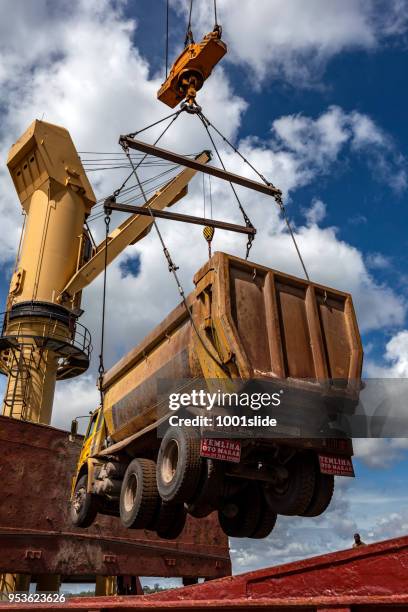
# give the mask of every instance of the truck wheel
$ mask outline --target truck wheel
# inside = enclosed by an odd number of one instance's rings
[[[231,537],[251,537],[258,525],[261,517],[261,493],[258,484],[254,482],[247,485],[243,491],[227,500],[218,512],[219,523],[225,534]]]
[[[163,501],[176,503],[179,502],[187,503],[191,501],[197,489],[203,460],[200,456],[200,439],[192,437],[192,433],[183,428],[170,428],[163,437],[159,450],[157,462],[157,486],[161,497]]]
[[[277,518],[277,514],[271,510],[265,499],[263,495],[262,496],[260,514],[258,522],[255,529],[250,537],[254,539],[261,539],[265,538],[270,535],[275,526]]]
[[[85,474],[80,477],[76,485],[73,497],[70,506],[70,516],[72,524],[76,527],[87,528],[94,522],[98,511],[98,501],[96,496],[87,492],[87,488],[88,476]]]
[[[316,473],[313,458],[309,453],[299,453],[285,466],[288,470],[288,476],[285,481],[277,485],[268,484],[264,486],[264,492],[266,500],[273,512],[284,515],[302,515],[310,504],[312,499],[315,487]]]
[[[121,522],[126,528],[139,529],[148,528],[152,521],[159,505],[160,501],[156,483],[156,467],[155,462],[147,459],[134,459],[130,463],[125,473],[121,490],[119,507]]]
[[[185,525],[187,514],[183,504],[179,503],[177,504],[162,502],[155,528],[157,534],[160,538],[172,540],[177,538],[182,532]]]
[[[196,518],[204,518],[217,509],[223,489],[223,467],[220,461],[208,459],[204,459],[198,489],[191,503],[187,505],[187,512]]]
[[[301,516],[308,517],[313,517],[321,515],[326,510],[330,503],[334,492],[334,475],[322,474],[319,467],[318,462],[316,462],[316,478],[313,496],[311,502]]]

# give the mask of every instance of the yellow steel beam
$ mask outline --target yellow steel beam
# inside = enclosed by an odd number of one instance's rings
[[[135,214],[127,219],[108,236],[107,263],[109,264],[128,246],[143,238],[150,229],[153,222],[152,218]],[[103,271],[105,263],[105,240],[97,248],[95,255],[74,274],[63,290],[63,296],[73,296],[89,284]],[[143,206],[158,210],[162,210],[171,205],[186,193],[186,186],[196,173],[195,169],[186,168],[173,179],[163,188],[157,191],[155,195]],[[197,157],[197,161],[204,164],[208,162],[210,157],[208,152],[203,152]]]

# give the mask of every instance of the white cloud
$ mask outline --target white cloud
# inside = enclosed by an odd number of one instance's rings
[[[298,172],[308,178],[308,171],[325,172],[349,147],[351,151],[360,154],[373,171],[373,176],[386,183],[397,192],[405,190],[407,183],[406,161],[396,150],[391,138],[369,117],[355,111],[348,113],[344,112],[340,107],[334,105],[315,119],[300,114],[284,116],[274,121],[272,125],[272,132],[278,148],[283,148],[292,152],[298,162]]]
[[[229,48],[228,60],[247,68],[249,78],[256,87],[260,79],[281,77],[297,86],[317,84],[328,62],[340,52],[355,50],[373,51],[390,36],[401,36],[407,29],[407,6],[405,0],[356,0],[350,3],[339,0],[309,0],[305,2],[301,0],[259,0],[255,3],[250,0],[219,0],[219,20],[223,26],[225,39]],[[197,38],[213,26],[212,3],[195,3],[193,21]],[[187,4],[181,0],[175,0],[174,4],[183,14],[187,9]]]
[[[314,199],[310,208],[304,211],[304,212],[308,225],[316,225],[320,223],[325,217],[327,212],[327,208],[325,203],[318,199]]]
[[[99,400],[99,393],[96,387],[95,380],[93,376],[86,374],[79,378],[58,383],[56,387],[56,392],[54,402],[52,425],[64,429],[69,428],[70,421],[79,416],[86,416],[97,407]],[[85,429],[88,424],[88,419],[79,419],[79,433],[84,433]]]
[[[374,362],[368,362],[367,367],[368,375],[373,378],[408,378],[408,330],[402,330],[394,335],[387,343],[384,356],[385,365],[381,366]]]
[[[361,438],[352,440],[356,457],[364,462],[368,466],[375,469],[385,469],[389,468],[406,457],[404,451],[408,450],[408,439],[402,438],[389,439],[383,438]]]
[[[378,519],[371,529],[370,534],[375,540],[383,540],[400,536],[405,536],[408,529],[408,513],[404,507],[398,511],[379,518]]]
[[[366,258],[366,263],[368,268],[375,269],[388,269],[391,265],[391,259],[388,257],[380,253],[369,253]]]

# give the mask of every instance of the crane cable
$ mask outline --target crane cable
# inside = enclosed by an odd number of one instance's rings
[[[190,0],[189,15],[189,17],[187,25],[186,33],[184,45],[186,47],[190,44],[194,44],[193,32],[192,34],[191,24],[192,12],[193,4],[193,0]]]
[[[223,140],[257,175],[266,185],[276,189],[276,188],[271,182],[266,179],[264,175],[257,170],[252,164],[207,118],[202,112],[201,107],[197,113],[199,117],[204,125],[219,158],[221,163],[225,169],[217,149],[211,136],[208,128],[211,127]],[[302,267],[307,280],[311,281],[304,261],[294,234],[293,229],[285,208],[281,195],[275,193],[274,197],[275,201],[279,207],[283,218],[287,227]],[[240,202],[235,189],[231,183],[231,186],[236,197],[241,211],[247,224],[246,214]],[[250,236],[247,245],[247,258],[254,239],[254,236]],[[248,218],[250,228],[253,227]]]
[[[168,71],[169,39],[169,0],[167,0],[166,3],[166,26],[165,47],[165,78],[167,81],[168,75]]]
[[[217,16],[217,0],[214,0],[214,29],[219,29],[220,27],[218,23]]]
[[[212,144],[222,167],[226,172],[226,168],[213,138],[208,128],[208,122],[206,118],[200,109],[197,114],[203,124],[205,129]],[[247,214],[242,204],[235,188],[230,180],[229,183],[236,199],[239,209],[243,217],[245,223],[247,227],[254,228],[254,227]],[[249,235],[246,247],[246,254],[245,259],[248,259],[249,254],[254,239],[254,235]]]
[[[170,127],[178,117],[183,110],[184,109],[180,109],[175,112],[161,119],[138,131],[133,132],[128,135],[129,137],[133,138],[137,135],[159,124],[168,119],[173,118],[155,141],[153,145],[156,145],[164,135]],[[119,188],[114,192],[113,196],[116,197],[120,194],[134,173],[132,171]],[[146,158],[148,154],[144,154],[140,161],[139,161],[136,167],[137,169]]]
[[[103,379],[105,371],[104,362],[105,319],[106,317],[106,297],[108,254],[109,233],[110,219],[110,213],[109,208],[105,207],[105,240],[103,289],[102,310],[101,333],[101,338],[98,373],[98,386],[100,394],[101,406],[103,406],[104,398],[103,383]],[[105,204],[109,201],[115,201],[117,196],[121,193],[131,176],[135,175],[139,184],[139,187],[146,201],[146,196],[137,174],[136,170],[147,156],[146,153],[135,167],[129,154],[125,151],[132,168],[132,172],[114,193],[106,199]],[[141,132],[160,123],[172,116],[172,121],[168,124],[156,140],[155,144],[160,140],[177,118],[182,111],[181,109],[171,115],[154,123],[140,131]],[[131,136],[135,136],[138,132],[134,132]]]
[[[104,221],[105,223],[104,265],[103,288],[102,310],[101,333],[101,337],[98,372],[98,387],[100,394],[100,399],[101,407],[103,407],[104,401],[103,380],[105,372],[104,361],[104,348],[105,326],[106,304],[107,268],[108,264],[108,258],[107,256],[108,250],[110,218],[110,213],[106,212]]]
[[[229,371],[227,367],[221,360],[219,354],[217,358],[205,343],[198,329],[190,308],[188,304],[184,289],[178,276],[177,271],[179,268],[173,261],[170,253],[166,245],[156,219],[149,205],[147,208],[152,219],[152,223],[155,228],[157,234],[162,246],[163,252],[167,261],[169,271],[173,276],[183,303],[192,325],[192,327],[198,339],[205,351],[209,356],[225,373],[229,374]],[[125,144],[122,144],[123,148],[128,158],[129,162],[146,204],[149,204],[137,172],[137,166],[135,166],[127,148]]]

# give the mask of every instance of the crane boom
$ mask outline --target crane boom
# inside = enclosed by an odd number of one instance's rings
[[[108,238],[107,261],[108,265],[128,246],[143,238],[150,229],[153,222],[152,218],[135,214],[127,219],[119,226],[112,231]],[[150,207],[157,210],[161,210],[173,204],[187,193],[186,187],[198,170],[186,168],[150,198],[144,206],[144,208]],[[95,254],[70,278],[63,291],[63,296],[73,296],[88,285],[103,271],[105,264],[105,239],[97,248]],[[210,159],[209,151],[204,151],[196,158],[199,163],[206,164]]]

